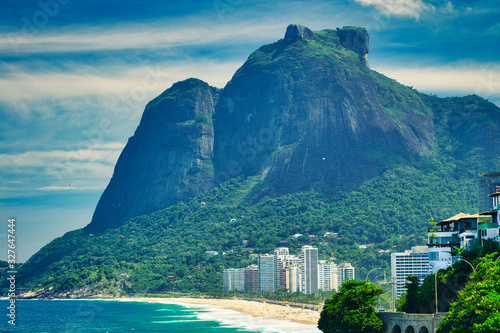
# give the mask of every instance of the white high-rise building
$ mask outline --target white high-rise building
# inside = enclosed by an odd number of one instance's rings
[[[223,270],[223,288],[224,292],[228,292],[234,290],[244,291],[245,287],[245,268],[239,268],[237,269],[233,268]]]
[[[288,273],[289,279],[288,290],[290,293],[299,292],[301,289],[301,270],[298,264],[296,264],[296,265],[288,267]]]
[[[427,246],[415,246],[410,250],[400,253],[391,253],[391,275],[393,282],[395,299],[399,299],[402,294],[406,291],[405,285],[407,276],[415,276],[419,277],[421,281],[432,272],[429,262],[429,254]]]
[[[318,249],[311,246],[306,245],[302,247],[302,258],[301,256],[302,264],[301,268],[302,282],[302,292],[306,294],[314,293],[318,294]]]
[[[340,288],[343,282],[347,280],[354,279],[355,279],[355,268],[349,263],[343,263],[338,265],[338,288]]]
[[[287,290],[290,292],[294,292],[290,288],[291,279],[295,279],[296,277],[292,272],[291,276],[289,269],[291,267],[298,267],[302,261],[294,255],[290,255],[288,247],[280,247],[275,249],[274,253],[277,259],[277,280],[275,288],[276,290],[281,289]],[[292,284],[292,289],[295,288],[295,280]]]
[[[333,290],[338,291],[338,267],[335,263],[331,262],[332,263],[327,263],[324,261],[319,261],[318,268],[318,288],[324,291],[331,291]]]
[[[279,277],[277,267],[277,259],[275,255],[266,254],[259,256],[258,270],[259,280],[259,291],[268,291],[273,292],[277,289],[276,286],[279,281]]]
[[[279,257],[284,256],[288,256],[289,254],[289,248],[287,247],[279,247],[274,250],[274,254],[278,256]]]
[[[289,252],[289,248],[284,247],[280,247],[280,248],[275,249],[274,253],[277,258],[277,260],[281,262],[277,265],[281,265],[283,267],[293,266],[293,265],[302,263],[301,262],[301,260],[294,255],[290,255]]]

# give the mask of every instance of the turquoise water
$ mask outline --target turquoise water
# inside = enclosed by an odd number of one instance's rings
[[[17,300],[15,314],[15,326],[9,324],[8,310],[9,300],[0,300],[2,316],[0,324],[0,332],[52,333],[69,332],[73,333],[86,332],[107,332],[111,333],[132,332],[136,333],[147,332],[222,333],[245,332],[316,333],[320,331],[313,325],[305,325],[282,320],[254,317],[246,314],[216,306],[204,305],[184,305],[163,303],[129,302],[114,300]]]

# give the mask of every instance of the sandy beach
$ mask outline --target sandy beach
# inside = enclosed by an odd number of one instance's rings
[[[311,325],[317,325],[320,313],[312,310],[278,305],[253,301],[234,299],[222,299],[200,298],[123,298],[120,300],[148,302],[162,302],[196,304],[203,304],[219,306],[231,309],[237,311],[247,313],[257,317],[263,317],[286,320]]]

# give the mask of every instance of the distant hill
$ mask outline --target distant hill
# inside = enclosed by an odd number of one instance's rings
[[[255,50],[222,91],[196,79],[189,79],[175,84],[147,105],[138,128],[122,152],[109,185],[104,192],[89,225],[60,237],[43,248],[21,267],[18,278],[28,286],[38,284],[60,290],[70,290],[85,286],[100,290],[164,291],[169,290],[221,290],[221,271],[226,267],[240,267],[253,262],[252,253],[271,252],[281,240],[286,241],[292,252],[305,243],[318,246],[321,257],[352,262],[361,276],[374,267],[389,268],[389,252],[423,244],[428,218],[442,219],[458,212],[475,212],[477,203],[477,174],[500,169],[500,109],[478,96],[440,98],[423,94],[370,69],[368,64],[369,36],[365,29],[353,27],[332,30],[312,31],[300,25],[290,25],[283,39]],[[204,251],[218,251],[219,255],[207,256]]]

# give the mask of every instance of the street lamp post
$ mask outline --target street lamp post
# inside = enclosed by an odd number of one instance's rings
[[[392,277],[391,278],[391,283],[390,281],[392,291],[391,304],[391,311],[395,312],[395,282],[396,278]]]
[[[434,273],[435,277],[435,312],[438,313],[438,305],[437,288],[437,273],[441,267],[434,271],[433,267],[429,264],[428,265]]]
[[[392,295],[391,306],[391,310],[395,312],[396,310],[396,299],[397,287],[397,283],[402,280],[395,277],[391,277],[391,281],[393,282],[387,282],[392,285],[391,290],[392,288]]]
[[[365,282],[367,282],[369,276],[371,272],[372,272],[378,269],[382,269],[380,267],[378,268],[373,269],[370,271],[369,272],[367,275],[367,278],[366,276]]]
[[[478,263],[479,264],[474,267],[469,261],[468,261],[464,259],[460,258],[458,258],[458,260],[463,261],[469,264],[473,270],[474,274],[475,273],[477,268],[482,262]],[[498,258],[497,259],[498,261]]]

